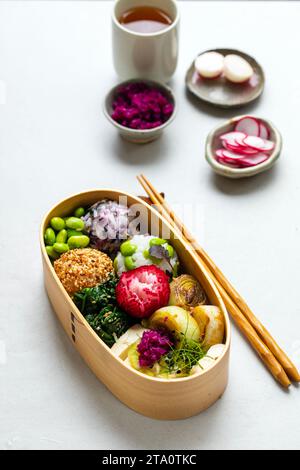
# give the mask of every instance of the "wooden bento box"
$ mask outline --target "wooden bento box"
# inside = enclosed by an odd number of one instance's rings
[[[172,420],[186,418],[196,414],[206,409],[222,396],[227,384],[231,335],[229,319],[221,297],[207,274],[201,263],[195,256],[191,248],[179,237],[175,235],[170,225],[152,208],[141,199],[124,192],[110,189],[88,191],[74,195],[60,202],[51,209],[43,219],[40,231],[40,242],[44,274],[45,287],[54,310],[69,338],[82,357],[93,372],[118,399],[132,409],[151,418]],[[179,256],[181,264],[186,272],[194,276],[202,285],[211,304],[219,307],[225,318],[225,346],[223,354],[217,359],[212,367],[192,376],[167,380],[148,376],[126,366],[122,360],[114,356],[107,345],[96,334],[85,319],[65,290],[56,274],[45,249],[44,240],[44,232],[51,218],[55,216],[66,217],[78,206],[89,206],[102,199],[118,200],[120,196],[127,198],[128,207],[134,204],[142,204],[146,208],[145,213],[159,232],[155,236],[160,236],[163,228],[169,230],[171,242]]]

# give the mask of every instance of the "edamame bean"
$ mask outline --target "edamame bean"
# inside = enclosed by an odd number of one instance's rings
[[[78,218],[80,218],[85,215],[85,209],[82,207],[80,207],[76,209],[74,213],[74,216]]]
[[[59,243],[66,243],[68,235],[68,234],[66,229],[62,229],[57,235],[56,238],[56,242]]]
[[[54,230],[59,231],[65,228],[65,223],[63,219],[59,217],[53,217],[50,222],[51,227],[52,227]]]
[[[67,229],[67,233],[68,237],[69,238],[73,236],[79,236],[83,235],[83,233],[72,229]]]
[[[84,222],[80,219],[76,217],[69,217],[66,222],[67,227],[74,230],[78,231],[82,231],[84,228]]]
[[[124,258],[124,263],[127,270],[130,270],[135,269],[135,264],[133,258],[130,256],[128,256]]]
[[[166,248],[168,252],[170,258],[172,258],[174,254],[174,248],[170,245],[168,244]]]
[[[50,258],[55,259],[59,258],[59,254],[53,249],[53,246],[46,246],[46,251],[48,255]]]
[[[69,251],[69,247],[68,244],[64,243],[55,243],[53,246],[53,248],[56,252],[61,254],[66,252]]]
[[[127,256],[131,256],[135,253],[137,249],[137,245],[131,243],[131,241],[125,241],[127,242],[123,242],[120,247],[121,254],[126,257]]]
[[[54,230],[50,227],[48,227],[45,232],[44,236],[45,244],[51,246],[55,243],[56,239],[55,233]]]
[[[167,241],[161,238],[154,238],[150,240],[150,246],[161,245],[165,244],[166,242],[167,244]]]
[[[73,236],[68,239],[68,244],[70,249],[80,248],[84,248],[87,247],[90,241],[89,237],[85,235],[80,235],[82,236]]]

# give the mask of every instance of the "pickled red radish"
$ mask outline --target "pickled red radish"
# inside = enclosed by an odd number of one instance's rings
[[[234,54],[230,54],[225,57],[224,62],[224,74],[226,78],[230,81],[234,83],[242,83],[250,79],[253,74],[253,69],[249,63],[245,59],[240,56]]]
[[[215,78],[221,75],[223,71],[223,67],[224,57],[223,55],[217,52],[207,52],[197,57],[195,61],[195,67],[197,71],[202,77],[207,78]]]

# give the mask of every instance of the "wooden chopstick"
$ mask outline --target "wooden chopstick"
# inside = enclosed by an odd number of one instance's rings
[[[192,244],[199,257],[203,260],[205,264],[214,275],[224,289],[229,295],[255,330],[261,337],[267,346],[282,366],[290,378],[294,381],[299,382],[300,380],[300,375],[297,369],[283,350],[282,350],[268,331],[260,321],[254,314],[244,300],[229,281],[199,244],[195,241],[191,235],[171,209],[163,198],[158,193],[157,197],[158,201],[169,214],[171,218],[183,233],[184,237]],[[143,176],[142,177],[154,195],[156,191],[152,184]]]
[[[279,347],[273,338],[261,323],[254,315],[249,308],[233,287],[200,246],[198,245],[179,219],[173,212],[164,199],[142,174],[138,179],[152,201],[157,207],[165,218],[179,229],[188,243],[192,243],[195,250],[204,267],[217,287],[229,312],[238,326],[269,369],[274,377],[285,387],[289,386],[290,382],[286,374],[283,369],[284,368],[292,380],[299,381],[300,376],[296,368],[285,354]],[[247,315],[244,313],[246,309],[243,304],[247,306]]]

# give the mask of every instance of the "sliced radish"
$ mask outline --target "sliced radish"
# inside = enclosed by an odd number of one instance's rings
[[[267,160],[269,157],[269,156],[263,153],[260,153],[256,155],[251,157],[245,158],[239,162],[244,166],[248,166],[247,167],[251,166],[255,166],[260,164]]]
[[[243,141],[246,145],[256,150],[264,152],[273,150],[274,146],[274,143],[268,140],[265,140],[259,137],[253,136],[247,136]]]
[[[217,159],[220,164],[225,165],[231,168],[239,169],[242,168],[241,165],[230,163],[223,158],[219,158]]]
[[[251,149],[247,147],[235,146],[233,146],[229,144],[225,141],[223,141],[223,145],[225,149],[233,152],[237,154],[242,154],[246,156],[250,156],[258,153],[260,152],[254,149]]]
[[[231,145],[231,144],[224,140],[222,143],[223,143],[223,147],[228,150],[231,151],[239,153],[243,150],[243,147],[240,146],[236,144],[235,145]]]
[[[243,118],[236,124],[235,129],[236,132],[240,132],[244,133],[248,135],[257,136],[259,136],[260,130],[260,122],[254,118],[252,117],[247,117]]]
[[[230,140],[232,139],[237,140],[239,138],[243,139],[247,136],[244,132],[240,132],[234,131],[233,132],[229,132],[224,134],[220,136],[221,140]]]
[[[237,83],[242,83],[250,79],[253,74],[253,69],[249,63],[242,57],[238,55],[234,54],[230,54],[225,57],[224,62],[224,74],[227,79],[232,82]]]
[[[217,151],[216,153],[219,159],[226,162],[231,164],[235,164],[243,166],[254,166],[263,162],[269,158],[269,156],[265,154],[261,153],[251,156],[246,156],[242,154],[238,154],[225,150],[224,150],[220,152]]]
[[[261,122],[260,121],[259,130],[260,128],[259,136],[264,139],[269,139],[270,135],[269,129]]]
[[[215,78],[221,75],[223,71],[223,67],[224,57],[223,55],[217,52],[212,51],[202,54],[196,58],[195,63],[195,67],[197,71],[202,77],[207,78]]]
[[[237,132],[229,132],[231,133],[227,133],[220,136],[221,141],[222,139],[223,146],[224,144],[224,143],[229,145],[233,147],[237,147],[241,146],[236,142],[237,137],[238,139],[239,137],[242,142],[245,137],[246,137],[246,134]]]
[[[218,158],[222,158],[223,156],[223,150],[221,149],[217,149],[215,153]]]
[[[227,150],[223,150],[222,152],[222,156],[226,158],[231,159],[233,161],[238,161],[248,157],[245,157],[245,155],[233,152]]]

